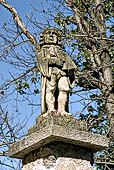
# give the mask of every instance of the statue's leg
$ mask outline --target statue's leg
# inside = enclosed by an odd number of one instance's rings
[[[64,76],[60,78],[58,84],[59,93],[58,100],[58,112],[60,112],[62,114],[68,114],[66,108],[68,108],[67,104],[68,105],[69,88],[68,78],[65,76]]]
[[[53,111],[55,111],[55,98],[54,94],[56,89],[57,84],[56,81],[56,75],[52,74],[50,79],[47,79],[46,86],[46,100],[47,108],[48,112]]]

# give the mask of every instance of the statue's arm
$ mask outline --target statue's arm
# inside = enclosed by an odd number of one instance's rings
[[[69,74],[70,75],[75,71],[77,70],[77,66],[76,65],[69,55],[62,50],[59,50],[59,53],[64,64],[63,65],[63,70],[67,70],[67,71]]]

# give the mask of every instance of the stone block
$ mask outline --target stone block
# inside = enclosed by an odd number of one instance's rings
[[[65,116],[61,116],[57,114],[55,113],[57,112],[53,112],[46,117],[43,117],[41,114],[36,120],[36,125],[35,125],[32,127],[28,129],[28,135],[29,135],[37,131],[38,131],[43,128],[47,126],[53,125],[57,125],[63,127],[63,126],[72,129],[70,128],[76,129],[82,131],[87,131],[87,126],[85,122],[80,120],[76,120],[72,115]]]
[[[91,149],[88,149],[70,144],[68,144],[60,142],[53,142],[53,143],[45,145],[45,146],[35,150],[24,157],[23,162],[23,168],[22,170],[61,170],[93,170],[93,167],[91,166],[92,160],[92,154],[90,150]]]
[[[90,149],[91,152],[96,152],[104,149],[108,147],[108,145],[109,141],[108,141],[107,137],[95,134],[90,134],[92,133],[87,132],[86,125],[84,122],[76,121],[72,116],[68,117],[69,116],[64,117],[49,115],[47,118],[39,117],[35,126],[28,130],[28,136],[20,141],[19,141],[15,143],[9,147],[9,156],[12,157],[22,159],[28,154],[36,150],[37,149],[42,147],[48,144],[55,142],[63,142],[67,144],[70,144],[81,147],[80,146],[85,148]]]

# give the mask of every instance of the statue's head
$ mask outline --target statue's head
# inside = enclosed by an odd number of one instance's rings
[[[61,40],[61,35],[59,30],[54,28],[50,28],[45,30],[44,31],[40,36],[40,46],[42,47],[44,45],[58,45],[62,46],[62,41],[61,43],[62,38]]]

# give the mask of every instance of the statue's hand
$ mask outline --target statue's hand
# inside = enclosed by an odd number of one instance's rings
[[[57,59],[56,64],[56,65],[61,66],[63,66],[63,61],[59,59]]]
[[[59,59],[55,58],[52,59],[51,57],[49,60],[49,64],[52,65],[63,66],[63,61]]]
[[[50,58],[49,60],[49,64],[52,65],[56,63],[56,59],[54,59]]]

